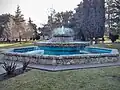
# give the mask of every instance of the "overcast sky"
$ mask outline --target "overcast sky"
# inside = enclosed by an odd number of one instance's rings
[[[83,0],[0,0],[0,15],[5,13],[9,13],[14,14],[16,10],[17,5],[21,5],[20,6],[22,13],[23,14],[24,14],[26,20],[28,20],[29,17],[31,17],[34,22],[38,25],[40,25],[40,23],[46,23],[47,19],[47,14],[49,13],[49,9],[52,8],[54,8],[57,12],[69,10],[74,10],[80,2],[81,1]]]

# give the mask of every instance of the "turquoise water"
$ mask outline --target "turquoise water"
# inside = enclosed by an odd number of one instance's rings
[[[39,47],[33,47],[35,46],[32,47],[18,48],[11,51],[14,52],[18,53],[16,52],[21,53],[27,53],[31,54],[29,53],[34,54],[41,54],[42,51],[42,54],[47,55],[68,55],[79,54],[83,54],[98,53],[109,53],[112,51],[108,49],[95,48],[91,48],[77,47],[58,47],[57,46],[55,47],[50,46],[52,47],[49,46]]]
[[[81,52],[79,51],[83,49],[79,47],[38,47],[43,50],[44,50],[44,54],[47,55],[65,55],[78,54],[82,54],[84,53],[79,53]]]

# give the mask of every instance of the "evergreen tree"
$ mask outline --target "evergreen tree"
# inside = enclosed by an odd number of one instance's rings
[[[114,8],[112,7],[113,1],[114,0],[106,0],[105,8],[106,10],[106,23],[107,33],[111,32],[112,25],[113,21],[112,23],[112,18],[113,14],[112,13],[114,12]]]
[[[82,1],[84,2],[79,4],[77,10],[76,8],[76,12],[74,16],[74,20],[76,20],[76,26],[75,24],[76,29],[76,33],[77,32],[80,39],[87,40],[91,40],[91,41],[95,38],[97,44],[97,39],[100,38],[102,38],[104,36],[105,26],[105,11],[104,4],[104,0],[84,0]]]
[[[107,31],[109,34],[109,38],[110,38],[112,42],[114,42],[119,38],[120,30],[120,1],[118,0],[106,0],[106,21]]]
[[[39,36],[37,30],[37,25],[33,23],[33,22],[29,16],[29,21],[28,22],[29,26],[31,29],[32,32],[33,30],[33,39],[39,39]]]
[[[69,24],[71,17],[72,19],[73,13],[72,11],[60,12],[56,12],[55,9],[51,9],[50,11],[50,15],[48,15],[48,20],[47,24],[45,24],[43,28],[47,30],[42,31],[49,34],[48,35],[50,38],[52,34],[52,30],[59,27],[66,26],[64,27],[69,27]],[[48,31],[47,29],[48,27]]]
[[[76,6],[79,6],[76,8],[75,9],[76,12],[74,13],[72,18],[70,20],[70,25],[69,25],[71,29],[72,27],[75,33],[75,37],[74,38],[75,40],[79,40],[82,41],[80,40],[85,41],[85,39],[84,35],[82,31],[83,17],[83,2],[80,2],[80,4]]]
[[[4,14],[0,15],[0,37],[5,38],[7,38],[7,40],[10,35],[11,34],[9,28],[7,24],[9,22],[9,18],[13,16],[9,14]]]
[[[15,12],[15,15],[14,19],[18,25],[20,22],[22,22],[26,21],[24,20],[24,16],[25,15],[21,14],[20,6],[18,4],[17,9]]]
[[[22,35],[25,31],[24,23],[25,21],[23,15],[24,14],[21,14],[20,6],[18,4],[17,9],[15,13],[14,20],[16,24],[16,29],[19,35],[19,40],[21,44],[21,40],[22,36],[21,38]]]

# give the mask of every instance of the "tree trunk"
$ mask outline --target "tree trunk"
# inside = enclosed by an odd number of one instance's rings
[[[93,45],[93,38],[91,38],[90,41],[90,45]]]
[[[102,42],[103,44],[105,40],[103,36],[102,38]]]
[[[20,45],[21,43],[21,36],[19,37],[20,41]]]
[[[98,38],[95,38],[95,44],[98,44]]]

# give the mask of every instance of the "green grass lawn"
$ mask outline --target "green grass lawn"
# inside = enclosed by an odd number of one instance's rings
[[[19,43],[10,43],[0,44],[0,49],[7,48],[12,48],[17,47],[28,46],[33,45],[32,42],[22,42],[21,44]]]
[[[102,68],[86,69],[76,70],[68,71],[50,72],[37,70],[33,70],[16,77],[12,78],[11,79],[0,82],[0,90],[120,90],[120,67],[108,67],[106,68]]]
[[[109,38],[109,36],[104,36],[105,41],[111,41]],[[116,41],[116,42],[120,42],[120,36]]]
[[[120,90],[120,67],[103,67],[105,68],[101,68],[83,69],[67,71],[51,72],[50,72],[38,70],[34,70],[34,69],[30,71],[16,77],[6,80],[0,82],[0,90]],[[120,45],[119,43],[116,43],[112,44],[99,44],[94,46],[107,47],[112,48],[116,48],[120,50]],[[23,45],[24,47],[24,44]]]

